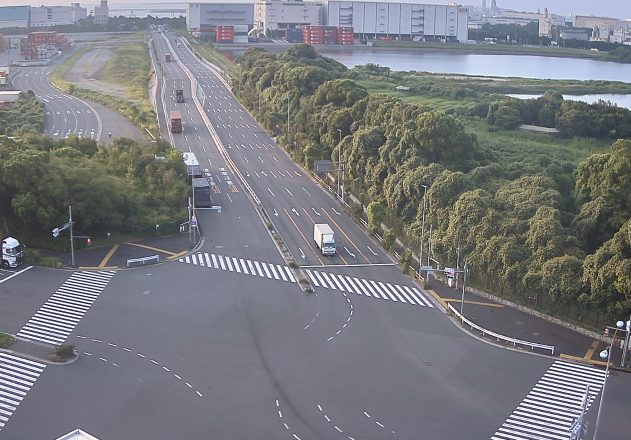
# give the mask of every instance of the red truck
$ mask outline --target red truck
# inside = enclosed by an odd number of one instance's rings
[[[182,127],[181,116],[179,112],[177,111],[171,111],[169,114],[170,125],[170,129],[172,133],[181,133],[182,131]]]

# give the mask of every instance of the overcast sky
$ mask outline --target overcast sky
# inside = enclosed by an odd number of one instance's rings
[[[607,16],[615,18],[631,18],[631,0],[497,0],[498,6],[502,8],[509,8],[524,11],[534,11],[547,7],[551,12],[563,15],[592,15]],[[42,0],[38,1],[28,0],[0,0],[0,5],[26,5],[31,4],[35,6],[44,5],[69,5],[73,0]],[[164,3],[180,3],[167,0],[110,0],[109,3],[116,6],[125,4],[134,5],[151,3],[155,4]],[[455,0],[412,0],[426,3],[445,4]],[[459,4],[480,5],[482,0],[458,0]],[[84,6],[90,6],[101,2],[96,0],[85,1],[77,0]],[[492,0],[487,0],[487,5],[490,6]]]

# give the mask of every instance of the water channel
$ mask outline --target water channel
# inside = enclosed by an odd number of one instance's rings
[[[526,55],[453,53],[430,50],[425,51],[413,50],[392,50],[386,51],[379,49],[327,49],[317,49],[323,55],[334,59],[350,68],[359,65],[371,63],[389,67],[396,71],[422,71],[434,73],[446,73],[504,77],[520,77],[525,78],[617,81],[631,83],[631,64],[624,64],[591,59],[584,59]]]

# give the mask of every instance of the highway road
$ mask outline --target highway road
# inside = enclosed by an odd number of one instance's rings
[[[310,439],[564,439],[586,389],[590,385],[589,427],[593,430],[596,406],[605,375],[600,369],[497,347],[464,334],[436,306],[338,206],[334,200],[283,152],[238,103],[221,79],[184,47],[177,48],[173,34],[153,35],[159,69],[163,69],[164,87],[160,88],[163,136],[167,137],[165,115],[176,108],[182,114],[185,132],[171,137],[180,151],[193,151],[209,171],[218,189],[212,196],[222,211],[197,210],[205,241],[195,252],[177,261],[137,269],[114,272],[55,271],[33,268],[12,278],[0,273],[0,307],[9,312],[0,314],[0,329],[39,341],[75,343],[80,355],[75,363],[65,366],[31,364],[28,359],[0,354],[0,439],[54,438],[79,427],[103,439],[135,438]],[[623,374],[609,377],[606,410],[601,421],[601,439],[624,439],[631,430],[628,401],[631,383]],[[301,292],[253,206],[258,198],[316,288],[314,295]],[[335,228],[343,252],[331,259],[318,256],[310,242],[311,224],[322,217]],[[207,98],[196,106],[190,92],[197,82]],[[185,90],[186,103],[178,105],[173,97],[176,87]],[[162,63],[166,52],[174,54],[175,62]]]
[[[87,102],[60,91],[51,84],[49,78],[51,71],[55,69],[56,65],[73,53],[69,52],[62,57],[55,60],[51,65],[44,67],[14,67],[11,79],[14,87],[23,91],[32,90],[45,105],[45,116],[42,134],[50,136],[54,139],[66,138],[72,135],[93,139],[102,144],[108,144],[117,137],[123,136],[138,139],[146,139],[135,126],[121,115],[99,104]]]
[[[178,62],[164,63],[167,78],[173,78],[179,88],[184,87],[189,94],[193,77],[203,95],[201,99],[206,120],[221,140],[221,146],[252,189],[282,235],[297,261],[302,265],[335,265],[393,263],[379,248],[378,244],[366,236],[342,210],[333,198],[320,188],[304,170],[296,166],[289,157],[259,125],[233,95],[225,82],[190,52],[186,44],[177,45],[174,37],[167,41],[165,36],[155,41],[160,60],[169,52]],[[186,145],[199,155],[219,162],[220,156],[215,145],[202,145],[202,152],[194,144],[202,139],[201,130],[208,132],[208,127],[201,127],[196,115],[194,120],[185,120],[183,135],[173,135],[176,145]],[[313,223],[329,223],[336,233],[339,252],[335,257],[323,257],[313,245]],[[168,97],[167,111],[177,108],[172,90],[167,83],[165,92]],[[184,117],[190,117],[191,103],[187,102]],[[170,75],[176,69],[178,74]],[[234,176],[228,176],[235,183]]]

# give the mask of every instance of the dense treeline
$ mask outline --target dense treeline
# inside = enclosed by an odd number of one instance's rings
[[[591,156],[577,167],[573,161],[541,156],[533,162],[515,163],[512,159],[479,144],[456,116],[406,103],[384,95],[370,95],[353,80],[344,66],[318,55],[309,46],[300,45],[278,55],[250,48],[240,60],[239,96],[268,129],[276,133],[296,160],[311,168],[314,159],[336,159],[340,153],[345,164],[347,184],[365,205],[371,205],[371,217],[377,212],[411,244],[417,246],[421,238],[423,184],[428,186],[427,225],[433,224],[433,246],[435,254],[446,264],[454,264],[458,246],[467,260],[477,284],[498,291],[518,292],[523,298],[538,296],[538,303],[547,305],[550,312],[573,305],[580,313],[595,309],[620,317],[619,312],[631,310],[631,141],[621,140],[614,143],[609,152]],[[541,105],[536,114],[539,120],[557,120],[554,112]],[[557,104],[558,96],[545,97]],[[429,238],[426,226],[424,240]]]
[[[512,129],[517,127],[521,124],[528,124],[558,128],[565,137],[621,138],[631,138],[631,111],[601,100],[593,104],[577,101],[564,100],[560,93],[547,92],[541,98],[525,100],[506,98],[491,104],[488,111],[487,120],[490,125],[496,125],[505,129]]]
[[[37,100],[33,92],[31,90],[20,93],[17,102],[9,108],[5,110],[0,110],[0,134],[8,136],[20,135],[29,132],[39,132],[42,128],[44,117],[44,104]]]
[[[98,146],[94,140],[72,137],[59,141],[37,135],[26,135],[20,140],[0,139],[0,229],[17,235],[31,247],[50,247],[50,230],[67,221],[67,206],[72,204],[76,231],[95,237],[110,232],[136,232],[146,228],[155,229],[155,225],[181,220],[186,217],[185,202],[188,190],[181,155],[164,142],[146,146],[125,138],[119,138],[106,148]]]

